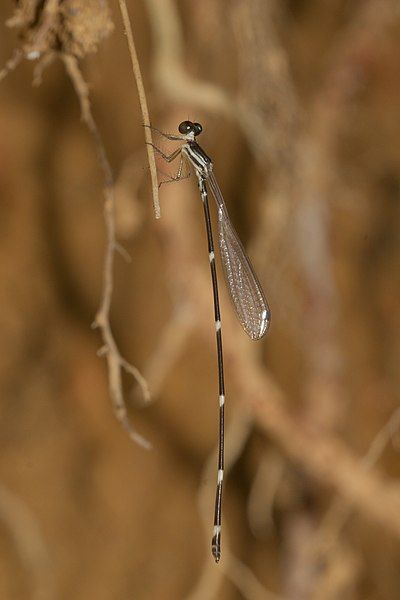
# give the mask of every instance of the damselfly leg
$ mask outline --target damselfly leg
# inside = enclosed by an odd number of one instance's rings
[[[147,143],[152,146],[158,155],[159,154],[166,162],[170,163],[180,156],[180,163],[177,171],[175,175],[170,176],[163,172],[164,171],[159,170],[167,179],[163,180],[159,182],[159,188],[166,183],[171,183],[179,181],[190,177],[190,171],[183,175],[183,170],[185,163],[182,154],[182,149],[178,148],[169,155],[165,154],[162,150],[153,143]]]

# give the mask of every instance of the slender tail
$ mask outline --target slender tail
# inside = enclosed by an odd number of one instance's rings
[[[199,174],[197,174],[199,187],[203,205],[207,233],[209,257],[213,291],[215,324],[217,349],[218,371],[219,397],[219,426],[218,463],[217,480],[215,501],[214,524],[212,543],[212,553],[215,560],[218,564],[221,554],[221,522],[223,481],[224,473],[224,415],[225,393],[222,343],[221,322],[218,287],[213,239],[207,191],[204,178]]]

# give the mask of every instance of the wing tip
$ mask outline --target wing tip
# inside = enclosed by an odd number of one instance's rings
[[[269,329],[271,321],[271,313],[269,309],[265,309],[262,313],[260,319],[260,325],[257,331],[248,327],[247,324],[242,324],[246,332],[252,340],[256,341],[262,338],[266,334]]]
[[[268,309],[263,310],[261,317],[261,322],[259,331],[255,338],[256,339],[261,339],[267,332],[270,326],[271,320],[271,312],[268,307]]]

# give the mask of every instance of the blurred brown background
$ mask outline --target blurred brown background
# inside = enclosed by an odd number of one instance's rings
[[[400,64],[400,10],[397,0],[331,1],[224,0],[220,1],[129,0],[128,4],[153,125],[174,133],[179,122],[188,118],[202,122],[204,131],[199,141],[210,154],[233,221],[253,261],[271,304],[273,326],[262,342],[250,343],[237,323],[224,289],[222,302],[227,388],[227,477],[225,485],[222,562],[216,567],[210,553],[215,478],[218,403],[211,289],[202,212],[194,177],[160,189],[162,220],[154,220],[141,114],[118,4],[99,0],[25,0],[1,3],[0,65],[14,58],[19,65],[2,75],[0,99],[1,280],[0,557],[0,598],[45,600],[306,599],[393,600],[400,597],[400,501],[398,444],[400,284],[399,270]],[[129,263],[117,251],[110,323],[120,352],[146,376],[153,399],[147,407],[134,381],[124,374],[123,386],[131,424],[154,447],[148,452],[132,442],[113,414],[105,356],[96,356],[103,342],[91,325],[100,304],[106,236],[103,214],[104,178],[93,137],[80,116],[79,101],[67,69],[70,59],[89,85],[91,108],[113,171],[118,241],[132,257]],[[156,140],[166,151],[175,146]]]

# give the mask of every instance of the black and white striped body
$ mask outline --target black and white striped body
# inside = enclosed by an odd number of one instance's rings
[[[225,280],[239,320],[249,337],[254,340],[260,339],[267,331],[270,321],[269,307],[257,277],[230,220],[220,189],[213,173],[213,162],[194,139],[202,132],[202,125],[185,120],[179,126],[180,136],[158,132],[168,139],[182,141],[183,145],[168,156],[155,146],[155,150],[169,163],[180,156],[180,164],[177,174],[169,180],[176,181],[182,178],[183,156],[190,162],[195,171],[204,210],[213,293],[218,367],[219,405],[219,427],[218,464],[212,544],[212,553],[217,563],[221,558],[221,528],[222,496],[224,472],[224,422],[225,390],[220,309],[214,245],[212,231],[207,189],[208,184],[217,204],[219,235],[218,240]]]
[[[196,172],[197,176],[201,176],[206,180],[213,168],[213,164],[210,158],[199,145],[196,141],[188,140],[182,147],[182,153],[186,156],[193,166]]]
[[[207,191],[204,177],[196,170],[200,192],[203,204],[207,233],[209,258],[213,291],[215,325],[217,350],[218,370],[219,402],[219,432],[217,485],[215,501],[214,522],[214,528],[212,542],[212,553],[217,563],[220,558],[221,536],[222,489],[223,487],[224,465],[224,415],[225,393],[222,341],[221,322],[219,299],[214,246],[212,232]]]
[[[218,462],[217,481],[214,516],[214,527],[212,541],[212,553],[216,561],[219,562],[221,551],[221,527],[222,497],[224,470],[224,415],[225,393],[222,340],[221,321],[218,287],[215,259],[215,252],[206,184],[207,178],[211,172],[213,167],[212,161],[198,144],[194,141],[188,141],[182,148],[182,153],[189,159],[195,170],[198,180],[199,189],[203,205],[207,236],[210,267],[213,291],[215,324],[217,351],[218,369],[219,404],[219,429]]]

